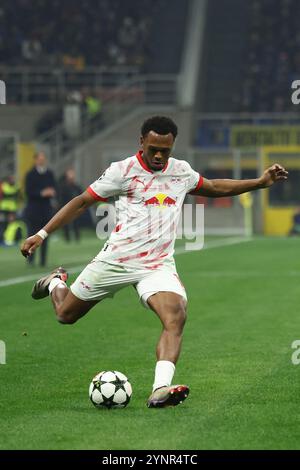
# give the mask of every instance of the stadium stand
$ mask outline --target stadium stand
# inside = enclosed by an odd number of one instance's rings
[[[203,57],[201,69],[201,85],[198,92],[198,101],[197,108],[203,112],[232,112],[237,111],[237,103],[242,80],[242,72],[243,56],[246,45],[246,34],[248,26],[247,3],[239,0],[228,0],[224,3],[217,0],[210,0],[207,4],[207,9],[205,31]]]
[[[150,3],[145,0],[126,2],[119,0],[97,0],[92,3],[87,0],[67,2],[39,0],[35,2],[24,0],[17,0],[13,2],[3,0],[0,11],[0,54],[2,63],[13,65],[62,65],[79,70],[83,69],[86,65],[138,65],[142,66],[149,52],[148,39],[152,20],[165,0],[154,0]]]
[[[239,111],[263,112],[278,112],[294,110],[289,95],[286,91],[294,79],[299,78],[300,68],[300,55],[299,51],[300,35],[298,28],[298,21],[300,10],[300,4],[295,0],[279,0],[275,2],[271,0],[255,0],[249,3],[249,27],[247,33],[247,44],[244,56],[243,69],[243,78],[240,102],[238,104]]]
[[[254,0],[247,2],[242,2],[238,0],[229,0],[225,2],[211,0],[208,5],[205,39],[205,46],[203,66],[203,74],[205,78],[200,96],[200,106],[202,112],[272,112],[295,111],[289,95],[286,90],[290,89],[291,81],[299,78],[300,70],[300,55],[299,51],[300,39],[298,28],[298,20],[300,12],[300,4],[295,0]]]

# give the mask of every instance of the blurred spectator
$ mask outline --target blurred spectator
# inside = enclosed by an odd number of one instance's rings
[[[85,101],[85,102],[87,114],[91,119],[95,117],[100,114],[102,106],[101,100],[97,97],[95,96],[90,93],[86,96]]]
[[[0,188],[0,242],[3,242],[4,236],[5,231],[9,223],[14,220],[19,206],[20,198],[20,190],[19,186],[15,181],[15,177],[12,175],[10,175],[1,183]]]
[[[52,171],[47,166],[47,159],[44,152],[38,152],[34,158],[34,168],[27,173],[25,183],[25,191],[27,199],[27,205],[25,211],[25,217],[29,236],[36,234],[49,220],[53,213],[51,201],[56,195],[56,183]],[[46,238],[40,248],[40,265],[45,267],[46,263],[48,241]],[[28,264],[34,264],[35,253],[28,258]]]
[[[75,57],[70,55],[63,55],[62,62],[63,60],[63,65],[66,67],[70,67],[74,69],[75,70],[79,71],[84,69],[85,63],[84,57],[82,55],[76,56]]]
[[[77,89],[73,90],[67,95],[67,102],[71,104],[80,104],[81,106],[83,99],[82,92],[79,90],[75,90]]]
[[[26,63],[37,63],[40,58],[42,50],[42,47],[40,41],[36,38],[32,37],[34,38],[26,39],[22,42],[22,56]]]
[[[59,184],[58,191],[58,197],[61,208],[66,204],[72,199],[82,193],[82,189],[76,182],[76,177],[75,172],[73,168],[69,168],[64,174]],[[80,241],[80,219],[76,219],[68,225],[63,226],[64,236],[66,241],[70,242],[71,238],[71,234],[73,231],[74,238],[76,241]]]
[[[3,234],[3,242],[4,246],[13,246],[18,242],[23,239],[26,238],[26,226],[22,220],[18,217],[17,213],[10,213],[8,217],[8,223],[6,228]]]
[[[102,111],[102,101],[95,94],[90,92],[89,89],[85,89],[84,94],[83,92],[84,98],[85,112],[88,118],[89,125],[86,127],[85,131],[86,135],[92,135],[96,130],[100,130],[103,126]]]

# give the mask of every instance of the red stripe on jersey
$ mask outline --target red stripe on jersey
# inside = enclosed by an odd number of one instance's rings
[[[139,151],[136,155],[137,158],[141,166],[147,171],[151,173],[153,173],[153,171],[149,168],[148,167],[144,161],[142,157],[143,151]]]
[[[88,187],[86,191],[96,200],[99,201],[107,202],[108,200],[108,198],[104,198],[100,196],[90,187]]]
[[[202,174],[201,176],[200,174],[198,183],[195,189],[193,190],[197,190],[201,188],[200,187],[203,185],[203,181],[204,181]]]
[[[204,180],[203,176],[201,175],[199,175],[199,180],[197,184],[196,188],[195,188],[188,193],[190,194],[194,194],[194,192],[200,189],[203,184]]]
[[[161,264],[157,264],[152,266],[145,266],[145,269],[154,270],[155,270],[163,266],[162,262]]]
[[[139,151],[136,155],[137,158],[141,166],[147,171],[151,173],[153,173],[153,171],[148,167],[146,163],[143,159],[142,157],[143,151]],[[168,160],[167,162],[162,170],[163,173],[167,168],[168,166]]]
[[[131,160],[126,169],[126,171],[124,175],[124,177],[127,176],[134,164],[134,160],[135,159]]]
[[[133,196],[134,196],[134,192],[137,186],[138,181],[137,176],[136,176],[132,178],[127,191],[127,197],[129,201],[132,200]]]
[[[162,168],[162,172],[165,172],[168,166],[169,161],[168,159],[163,169]]]
[[[133,259],[144,258],[149,255],[156,254],[153,258],[146,260],[143,261],[143,264],[149,264],[159,260],[162,258],[166,257],[169,253],[164,251],[172,242],[171,240],[164,243],[160,247],[151,249],[150,250],[138,253],[124,257],[118,258],[117,262],[123,263]]]
[[[114,232],[119,232],[121,228],[122,224],[118,224],[118,226],[117,224],[113,231]]]
[[[151,181],[147,183],[144,188],[144,192],[145,192],[151,187],[153,183],[156,178],[156,176],[155,176],[150,180]]]

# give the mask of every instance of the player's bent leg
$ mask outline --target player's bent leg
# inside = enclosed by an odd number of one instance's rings
[[[57,316],[58,322],[65,324],[72,324],[87,313],[92,307],[98,303],[98,300],[94,301],[82,300],[75,296],[66,285],[66,282],[68,275],[65,269],[60,266],[48,275],[36,281],[32,290],[32,297],[36,300],[41,299],[50,295]]]
[[[68,278],[68,273],[63,267],[59,267],[52,272],[48,275],[43,277],[36,281],[33,287],[31,295],[34,300],[39,300],[49,295],[49,288],[52,281],[55,280],[56,284],[60,282],[65,284]]]
[[[72,324],[74,323],[88,312],[92,307],[96,305],[99,301],[90,301],[82,300],[78,298],[67,288],[68,290],[67,294],[62,302],[57,301],[57,295],[59,295],[59,285],[52,293],[52,300],[56,313],[58,321],[63,324]]]
[[[180,353],[182,340],[183,330],[186,320],[186,300],[181,295],[171,292],[159,292],[148,298],[148,303],[151,308],[157,315],[162,323],[163,329],[157,347],[156,352],[158,361],[162,360],[169,361],[176,364]]]
[[[152,310],[157,314],[161,321],[163,328],[160,338],[157,345],[157,360],[153,390],[147,402],[148,408],[158,408],[178,405],[186,399],[189,393],[189,387],[186,385],[170,385],[175,371],[175,365],[180,354],[183,331],[186,319],[186,301],[181,295],[171,292],[159,292],[148,298],[148,303]]]

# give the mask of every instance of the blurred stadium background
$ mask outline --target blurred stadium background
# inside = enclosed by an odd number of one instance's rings
[[[97,315],[85,319],[70,333],[59,329],[49,312],[41,321],[40,305],[33,304],[28,294],[39,267],[29,272],[16,247],[0,247],[1,273],[0,284],[2,303],[0,338],[6,341],[8,352],[7,366],[0,368],[5,381],[2,403],[6,408],[4,448],[111,448],[299,448],[294,423],[298,414],[292,405],[296,385],[294,371],[288,370],[297,312],[297,238],[284,238],[299,227],[300,135],[300,110],[291,101],[293,80],[300,79],[300,3],[296,0],[137,0],[75,0],[71,2],[55,0],[2,0],[0,7],[0,79],[6,82],[7,104],[0,106],[0,181],[14,175],[23,193],[25,173],[33,166],[32,156],[43,149],[58,182],[67,168],[75,168],[77,182],[84,188],[112,162],[134,154],[138,148],[139,130],[144,119],[154,114],[171,116],[180,128],[174,156],[188,160],[194,168],[209,178],[250,178],[258,176],[268,165],[276,161],[287,167],[291,175],[287,183],[253,194],[253,198],[188,199],[205,205],[205,232],[213,248],[215,236],[248,238],[254,234],[253,242],[240,244],[238,248],[231,244],[199,254],[182,255],[179,263],[183,279],[190,285],[191,315],[186,335],[186,348],[178,372],[196,391],[183,407],[164,417],[164,425],[149,413],[145,427],[136,398],[121,418],[114,413],[105,439],[98,443],[93,425],[95,417],[94,410],[85,411],[85,386],[101,366],[97,340],[110,368],[118,368],[131,377],[136,396],[143,397],[151,385],[152,349],[144,350],[140,336],[153,347],[157,332],[155,321],[147,317],[149,338],[133,314],[141,308],[123,293],[113,303],[103,303],[102,326]],[[51,238],[49,267],[64,263],[75,272],[100,248],[93,230],[79,246],[66,244],[59,234]],[[24,359],[25,381],[33,400],[27,411],[28,427],[26,435],[20,421],[23,411],[23,400],[15,395],[13,367],[18,368]],[[59,419],[61,433],[68,436],[77,422],[69,408],[74,399],[77,416],[81,421],[73,439],[64,440],[54,433]],[[116,344],[126,343],[133,333],[137,345],[128,344],[124,357],[109,346],[112,333]],[[174,415],[184,433],[169,436],[168,427],[173,425]],[[49,433],[41,436],[40,415],[48,417]],[[58,381],[49,386],[38,364]],[[153,431],[158,424],[164,431],[160,441]],[[43,346],[35,335],[40,327],[43,333]],[[127,430],[124,435],[115,431],[115,425]],[[25,201],[23,196],[18,213],[20,219]],[[62,356],[63,365],[57,362],[56,353]],[[198,303],[206,312],[202,318]],[[38,377],[40,390],[33,386]],[[75,344],[80,349],[75,354],[72,350]],[[100,429],[105,419],[99,416]],[[40,391],[48,404],[40,399]],[[199,363],[201,378],[196,372]]]
[[[298,185],[300,162],[299,156],[300,132],[299,111],[291,100],[291,84],[300,73],[299,35],[297,29],[298,2],[291,0],[270,0],[243,2],[236,0],[227,0],[220,5],[217,0],[173,1],[171,9],[168,0],[132,2],[128,5],[120,1],[76,1],[69,3],[22,0],[2,1],[0,13],[0,78],[7,83],[7,105],[0,108],[0,171],[1,179],[15,172],[22,187],[25,173],[32,165],[31,154],[40,149],[44,149],[57,178],[71,165],[75,167],[79,184],[86,186],[113,161],[134,153],[137,149],[140,123],[149,115],[161,113],[169,115],[178,123],[180,132],[174,155],[185,158],[206,177],[254,177],[273,160],[286,164],[291,173],[289,183],[271,190],[270,194],[255,194],[253,207],[254,231],[261,234],[288,235],[292,225],[292,216],[299,203]],[[212,201],[200,200],[206,207],[206,231],[243,232],[244,221],[239,200],[225,199]]]

